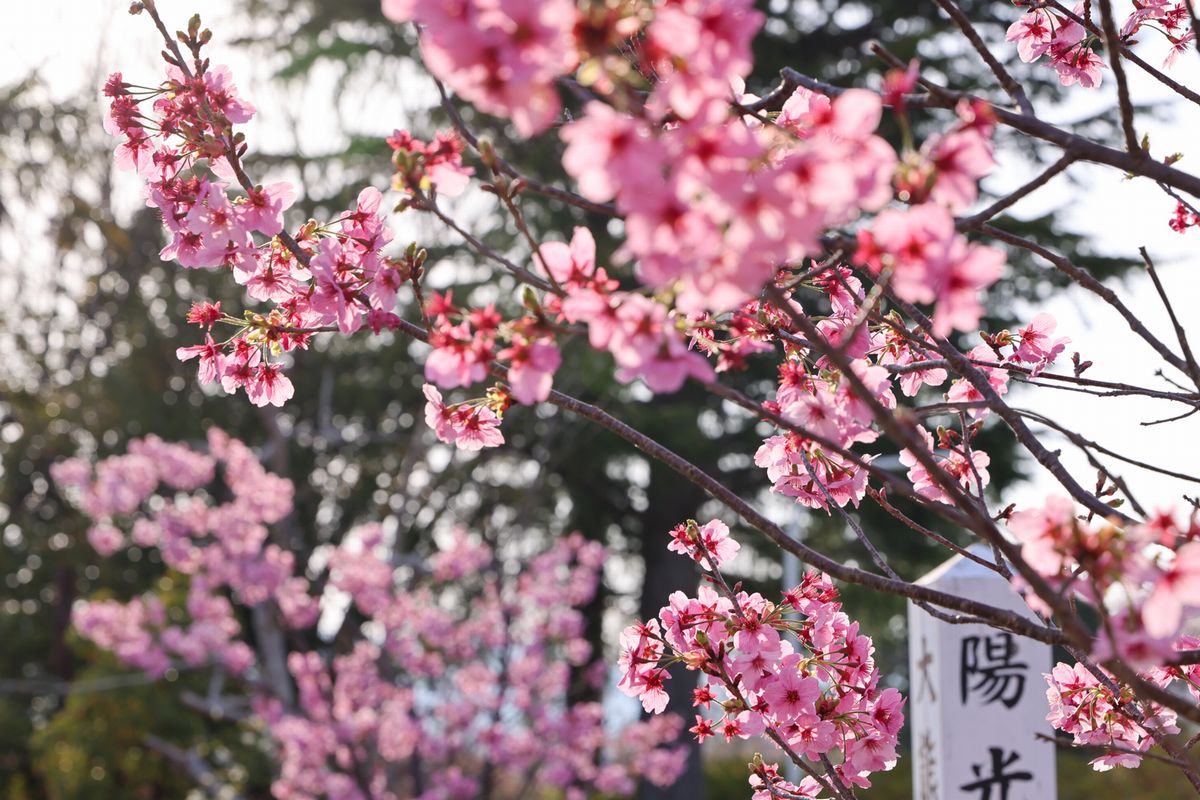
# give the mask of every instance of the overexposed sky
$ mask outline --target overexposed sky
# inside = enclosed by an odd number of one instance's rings
[[[130,17],[126,0],[44,0],[40,3],[10,3],[0,38],[0,86],[25,76],[31,67],[40,68],[53,97],[64,98],[98,85],[107,73],[119,69],[131,80],[155,81],[160,70],[158,37],[147,16]],[[231,67],[243,91],[261,110],[248,132],[253,147],[278,135],[314,154],[335,148],[340,131],[322,111],[336,103],[344,119],[352,119],[357,132],[383,134],[404,124],[411,110],[425,104],[425,98],[408,95],[416,81],[382,81],[375,90],[339,95],[332,77],[319,75],[304,95],[266,90],[275,64],[251,61],[244,51],[221,47],[230,37],[223,23],[237,15],[235,0],[160,0],[159,7],[171,26],[180,28],[196,7],[216,33],[210,55]],[[1194,254],[1200,231],[1178,236],[1166,226],[1174,203],[1148,181],[1125,182],[1116,170],[1077,164],[1069,173],[1083,181],[1082,188],[1062,179],[1012,211],[1019,216],[1062,207],[1074,228],[1091,234],[1094,247],[1105,254],[1136,256],[1137,246],[1147,245],[1200,350],[1200,275]],[[1075,393],[1040,389],[1015,392],[1016,404],[1037,410],[1122,453],[1185,472],[1200,472],[1200,414],[1182,422],[1145,428],[1137,423],[1179,414],[1183,406],[1134,398],[1095,398]],[[1071,348],[1096,363],[1087,376],[1169,389],[1152,374],[1161,361],[1131,333],[1116,312],[1085,292],[1069,289],[1044,306],[1059,319],[1059,334],[1072,337]],[[1200,171],[1200,153],[1187,153],[1200,127],[1200,108],[1178,101],[1177,116],[1167,120],[1139,117],[1139,132],[1148,132],[1155,157],[1179,150],[1187,155],[1180,167]],[[1153,331],[1177,351],[1173,333],[1149,281],[1141,274],[1113,287]],[[1199,494],[1200,487],[1128,467],[1118,468],[1145,506],[1178,505],[1180,493]],[[1103,91],[1065,90],[1060,106],[1038,108],[1044,118],[1064,122],[1082,118],[1113,100],[1111,73],[1106,72]],[[1031,176],[1020,153],[1001,153],[999,167],[984,185],[997,192],[1016,186]],[[1056,486],[1035,464],[1032,482],[1012,490],[1010,500],[1033,503]],[[1200,86],[1200,60],[1189,50],[1170,74],[1184,83]],[[1094,472],[1069,444],[1061,443],[1064,461],[1086,487],[1094,481]],[[1130,67],[1135,96],[1145,100],[1170,97],[1166,91]],[[1148,38],[1138,51],[1157,66],[1164,48],[1161,43]],[[136,181],[117,185],[132,207],[141,203]]]

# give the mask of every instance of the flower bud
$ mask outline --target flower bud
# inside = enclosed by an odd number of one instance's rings
[[[479,139],[478,150],[483,164],[495,173],[497,158],[493,143],[487,137]]]

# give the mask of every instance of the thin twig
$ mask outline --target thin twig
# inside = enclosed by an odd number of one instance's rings
[[[1166,310],[1171,321],[1179,343],[1191,377],[1196,386],[1200,390],[1200,367],[1190,345],[1185,331],[1176,313],[1173,305],[1160,279],[1154,264],[1146,248],[1142,246],[1139,251],[1158,295]]]
[[[613,204],[595,202],[573,192],[550,185],[538,180],[524,176],[510,163],[497,154],[493,157],[496,169],[512,178],[522,180],[531,191],[544,196],[560,200],[589,212],[611,217],[620,217]],[[441,98],[441,104],[456,131],[476,152],[481,154],[479,140],[469,128],[454,104],[443,83],[434,76],[433,80]]]
[[[993,238],[1029,251],[1041,257],[1080,285],[1098,296],[1115,309],[1126,321],[1131,329],[1169,363],[1181,371],[1188,373],[1187,363],[1150,332],[1142,322],[1121,300],[1116,294],[1084,269],[1076,265],[1066,258],[1033,241],[987,224],[971,224],[964,227],[976,229]]]
[[[953,0],[934,0],[952,19],[995,76],[1001,85],[1025,115],[1036,116],[1033,107],[1024,90],[993,54],[980,36],[973,24]]]
[[[902,580],[886,560],[856,520],[847,512],[843,506],[838,504],[829,489],[818,475],[807,454],[801,450],[800,454],[804,465],[813,481],[819,487],[828,506],[834,508],[842,520],[853,532],[878,568],[887,575],[895,580]],[[934,608],[924,601],[913,600],[916,605],[938,620],[951,624],[988,624],[984,621],[974,616],[953,615]]]
[[[1100,750],[1106,754],[1116,753],[1132,755],[1142,758],[1147,758],[1155,760],[1185,769],[1189,769],[1193,766],[1187,762],[1147,751],[1140,751],[1112,746],[1094,745],[1075,745],[1068,741],[1038,731],[1035,736],[1038,740],[1051,742],[1060,747],[1071,750],[1088,749]]]
[[[1033,179],[1007,195],[1001,198],[983,210],[962,220],[963,223],[976,224],[984,222],[994,217],[1002,211],[1010,207],[1040,188],[1076,161],[1074,154],[1066,153],[1053,164]]]
[[[1195,476],[1162,468],[1121,454],[1105,447],[1094,441],[1087,438],[1076,432],[1070,430],[1046,416],[1029,410],[1014,408],[1018,413],[1035,420],[1063,434],[1082,447],[1089,448],[1134,466],[1174,478],[1195,483],[1200,483],[1200,478]]]
[[[1116,515],[1128,521],[1128,517],[1114,510],[1093,494],[1084,489],[1064,467],[1056,454],[1047,449],[1032,433],[1018,414],[1000,398],[986,376],[946,340],[934,337],[931,322],[926,315],[914,306],[889,292],[891,301],[920,326],[938,350],[989,404],[993,411],[1006,423],[1017,439],[1034,458],[1048,470],[1070,495],[1087,508],[1105,517]]]

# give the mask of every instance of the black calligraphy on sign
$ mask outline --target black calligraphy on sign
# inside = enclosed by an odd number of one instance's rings
[[[1006,755],[1003,748],[993,747],[989,748],[990,764],[972,764],[971,768],[977,780],[961,785],[960,790],[966,792],[979,792],[976,800],[1009,800],[1009,792],[1013,782],[1033,780],[1033,773],[1026,771],[1006,772],[1020,757],[1016,750]],[[985,775],[984,766],[990,767],[990,771]]]
[[[1021,700],[1025,686],[1028,664],[1015,661],[1017,646],[1012,634],[1004,632],[964,637],[961,643],[960,674],[960,687],[961,701],[965,704],[972,695],[979,695],[985,705],[998,701],[1011,709]]]

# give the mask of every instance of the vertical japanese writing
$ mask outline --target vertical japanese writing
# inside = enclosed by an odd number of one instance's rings
[[[939,773],[937,757],[937,750],[932,736],[928,730],[921,735],[919,746],[918,762],[921,766],[921,796],[916,800],[939,800],[938,777]]]
[[[916,701],[921,701],[927,694],[930,702],[937,702],[937,697],[934,687],[935,683],[930,673],[930,669],[933,664],[933,659],[926,636],[922,635],[921,640],[922,655],[917,662],[919,673],[917,677],[917,692]]]

